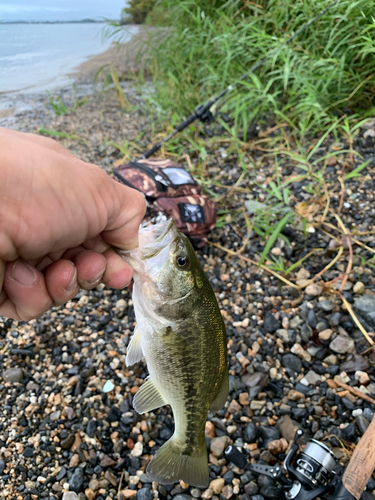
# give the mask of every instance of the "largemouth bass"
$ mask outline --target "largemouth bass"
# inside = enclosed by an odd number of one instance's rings
[[[205,427],[208,411],[216,412],[224,406],[228,392],[227,348],[225,326],[212,288],[187,237],[176,228],[171,220],[141,230],[139,235],[140,245],[136,250],[121,253],[134,269],[133,300],[137,323],[136,329],[128,349],[126,364],[130,366],[145,357],[150,375],[134,397],[133,406],[138,413],[142,414],[168,404],[172,407],[175,423],[174,435],[159,449],[147,468],[149,478],[161,484],[169,484],[183,479],[187,484],[199,487],[207,487],[209,480]]]

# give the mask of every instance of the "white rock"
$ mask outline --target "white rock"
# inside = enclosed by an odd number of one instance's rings
[[[103,388],[103,392],[106,393],[108,393],[112,391],[115,387],[113,383],[109,380],[105,383],[105,384]]]
[[[137,444],[136,442],[132,451],[131,449],[131,456],[136,457],[138,457],[142,455],[143,451],[143,445],[141,442],[137,442]]]
[[[363,413],[362,409],[356,409],[352,411],[352,416],[355,417],[362,415]]]

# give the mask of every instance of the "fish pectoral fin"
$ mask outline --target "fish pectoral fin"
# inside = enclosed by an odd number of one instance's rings
[[[215,398],[211,403],[210,408],[211,413],[215,413],[224,407],[226,401],[228,396],[229,388],[229,375],[227,370],[226,370],[218,393],[217,394]]]
[[[141,335],[138,327],[135,327],[134,333],[127,350],[126,361],[126,366],[131,366],[137,363],[141,360],[143,356],[143,352],[141,342]]]
[[[176,482],[182,480],[191,486],[206,488],[209,483],[209,475],[206,444],[204,441],[199,450],[190,455],[184,454],[184,447],[172,437],[168,442],[163,445],[149,464],[146,471],[147,476],[152,480],[160,484],[171,484]]]
[[[134,397],[133,402],[133,406],[136,411],[140,414],[146,413],[158,408],[167,404],[167,403],[161,394],[159,390],[152,380],[148,380],[142,385]]]

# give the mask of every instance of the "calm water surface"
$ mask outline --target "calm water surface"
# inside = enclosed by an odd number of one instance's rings
[[[33,88],[48,89],[70,82],[66,75],[78,65],[91,56],[102,52],[109,48],[111,41],[107,40],[102,41],[101,31],[105,24],[92,24],[79,23],[75,24],[18,24],[0,25],[0,93],[21,90],[29,90]]]

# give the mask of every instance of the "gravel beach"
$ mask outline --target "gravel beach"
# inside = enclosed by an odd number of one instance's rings
[[[275,179],[275,162],[261,141],[275,133],[257,127],[246,146],[247,170],[240,166],[238,154],[225,142],[208,141],[200,179],[215,199],[220,210],[228,210],[198,255],[216,293],[227,328],[230,377],[230,394],[225,408],[209,418],[206,427],[210,480],[209,489],[197,489],[183,483],[164,486],[149,482],[143,471],[156,451],[173,433],[173,421],[169,406],[141,416],[134,411],[131,401],[148,374],[143,361],[129,370],[125,365],[126,350],[135,324],[130,290],[114,291],[101,286],[90,292],[83,291],[63,307],[55,308],[37,320],[26,323],[0,319],[0,497],[9,500],[123,500],[131,497],[138,500],[165,499],[261,500],[275,497],[275,484],[271,479],[238,469],[224,459],[224,450],[230,443],[240,448],[252,463],[276,465],[283,462],[297,427],[302,427],[307,435],[330,445],[344,467],[375,412],[375,354],[350,313],[351,308],[367,332],[375,332],[375,276],[374,269],[375,237],[375,121],[367,121],[351,146],[345,139],[323,141],[311,160],[323,158],[328,152],[353,149],[370,162],[360,175],[346,179],[343,193],[337,180],[357,160],[350,151],[322,161],[330,203],[318,192],[312,192],[300,166],[282,154],[278,162],[280,180],[296,179],[289,184],[291,204],[297,211],[306,211],[308,229],[287,225],[270,252],[290,265],[306,258],[287,275],[279,270],[272,273],[255,265],[266,244],[254,227],[246,227],[255,209],[248,199],[267,204],[266,190]],[[67,114],[56,116],[43,95],[36,96],[34,105],[1,119],[0,125],[34,133],[41,128],[58,133],[54,137],[82,160],[93,162],[109,173],[123,156],[113,143],[135,142],[145,149],[151,138],[152,124],[143,104],[141,90],[124,81],[122,85],[131,106],[122,110],[114,90],[98,91],[83,77],[77,81],[76,94],[71,88],[55,91],[66,105],[72,106],[77,97],[87,96],[86,102]],[[371,478],[363,499],[374,500],[375,478]],[[198,153],[187,148],[185,159],[196,165]],[[311,170],[319,172],[319,162]],[[85,78],[93,74],[86,68]]]

